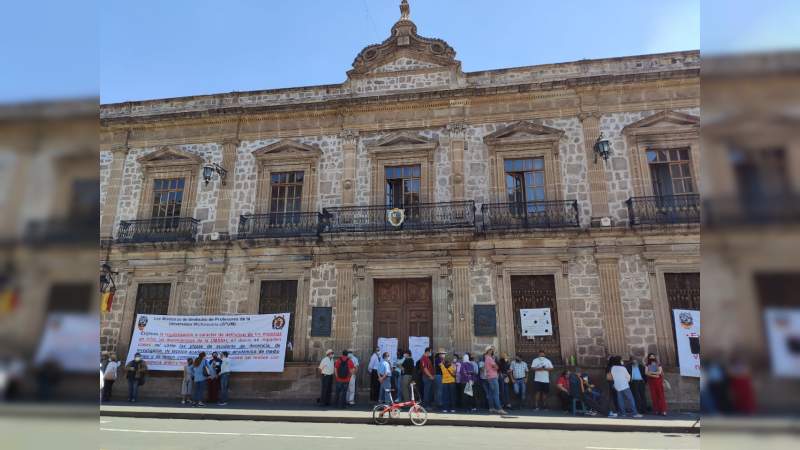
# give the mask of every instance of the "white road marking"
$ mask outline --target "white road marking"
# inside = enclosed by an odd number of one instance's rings
[[[601,447],[589,446],[584,448],[594,450],[700,450],[698,449],[656,449],[638,448],[634,448],[612,447]]]
[[[105,428],[100,428],[100,431],[122,432],[141,433],[181,434],[217,435],[240,436],[276,437],[304,438],[327,439],[353,439],[353,437],[341,436],[306,435],[279,434],[261,433],[247,433],[225,432],[182,431],[164,430],[145,430],[127,429]]]

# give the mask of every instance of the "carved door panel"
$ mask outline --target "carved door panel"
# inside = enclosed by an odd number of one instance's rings
[[[398,348],[405,349],[408,345],[408,336],[432,336],[432,295],[430,279],[387,279],[383,280],[375,280],[375,303],[373,331],[373,346],[379,337],[396,337],[398,341]]]
[[[515,348],[517,353],[521,354],[526,361],[532,360],[537,354],[539,350],[544,350],[547,356],[554,364],[559,365],[564,364],[561,354],[555,284],[555,278],[551,275],[534,275],[532,276],[511,276],[511,289],[514,314]],[[552,335],[530,337],[522,335],[520,309],[534,309],[536,308],[549,308],[552,324]]]

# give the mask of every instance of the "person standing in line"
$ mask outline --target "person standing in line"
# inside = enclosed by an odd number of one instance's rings
[[[647,364],[644,373],[647,379],[647,384],[649,388],[653,407],[653,412],[664,416],[667,415],[667,407],[664,390],[663,372],[663,368],[658,362],[655,354],[651,353],[647,355]]]
[[[498,379],[499,375],[499,366],[494,356],[495,350],[493,346],[487,346],[484,356],[484,368],[486,375],[488,390],[487,395],[489,402],[489,412],[503,415],[508,414],[502,408],[499,396],[499,383]]]
[[[321,406],[326,407],[330,406],[332,386],[333,386],[334,366],[334,351],[331,349],[327,349],[325,358],[323,357],[318,367],[318,370],[321,376],[321,394],[318,402]]]
[[[116,354],[112,353],[109,355],[103,371],[103,380],[104,382],[101,400],[103,402],[110,402],[111,400],[112,387],[117,378],[120,365],[116,358]]]
[[[534,410],[547,409],[547,398],[550,391],[550,373],[554,367],[551,361],[545,355],[544,350],[539,350],[537,358],[533,359],[530,369],[534,371],[534,383],[533,387],[534,395]]]
[[[377,370],[380,363],[379,349],[377,346],[370,357],[367,369],[370,375],[370,402],[377,402],[379,397],[379,384],[377,376]]]
[[[128,385],[128,402],[136,402],[138,398],[138,393],[140,386],[144,384],[147,371],[147,366],[140,353],[136,352],[134,356],[134,359],[126,365],[126,369]]]
[[[402,366],[402,373],[401,386],[403,398],[407,401],[411,401],[411,384],[415,376],[415,364],[410,350],[405,350]],[[419,396],[415,394],[414,398],[418,401],[420,400]]]
[[[382,359],[378,367],[378,377],[380,388],[379,403],[389,404],[391,403],[390,392],[392,387],[391,384],[391,375],[392,371],[390,361],[390,356],[389,352],[384,352],[382,355]]]
[[[443,396],[442,389],[442,378],[441,365],[444,360],[446,356],[446,352],[443,348],[439,348],[434,360],[434,364],[435,376],[434,380],[435,400],[437,406],[440,410],[443,408],[442,403]]]
[[[458,370],[463,386],[461,393],[462,397],[462,405],[464,409],[474,412],[477,410],[476,405],[476,397],[478,389],[478,379],[476,367],[471,360],[471,356],[469,353],[465,353],[461,364]]]
[[[647,404],[645,391],[647,378],[645,374],[646,368],[636,356],[631,355],[629,361],[624,365],[631,376],[631,388],[638,410],[643,413],[647,411]]]
[[[513,390],[519,401],[519,408],[521,409],[525,407],[526,403],[526,389],[528,369],[527,364],[518,353],[510,366],[511,377],[513,385]]]
[[[396,357],[392,362],[392,377],[391,382],[393,389],[395,393],[395,400],[399,402],[403,401],[404,397],[403,396],[401,379],[402,377],[402,365],[404,357],[404,353],[402,349],[398,349]]]
[[[505,408],[511,409],[509,387],[511,383],[510,366],[510,361],[507,353],[501,352],[499,360],[498,358],[499,373],[498,379],[501,405]]]
[[[355,367],[352,360],[348,359],[348,351],[344,350],[341,357],[336,360],[334,364],[334,368],[336,384],[336,392],[335,403],[340,409],[344,409],[346,406],[346,397],[350,379],[355,372]]]
[[[630,406],[630,415],[635,418],[640,418],[643,416],[638,413],[633,395],[630,386],[630,375],[622,364],[621,357],[615,355],[612,359],[611,376],[617,393],[619,406],[619,412],[622,416],[626,412],[628,403]]]
[[[356,370],[351,377],[348,385],[347,398],[347,404],[352,406],[355,405],[356,385],[356,380],[358,369],[360,365],[358,358],[353,354],[352,350],[348,350],[348,358],[352,361],[354,366]]]
[[[194,360],[193,358],[187,358],[186,364],[183,368],[183,376],[181,386],[181,404],[191,403],[192,391],[193,385],[193,381],[192,368]]]
[[[616,391],[611,373],[611,369],[613,366],[613,357],[610,357],[607,364],[606,369],[606,378],[608,386],[609,392],[609,399],[608,404],[609,410],[608,417],[618,417],[618,413],[620,410],[620,406],[618,400],[617,391]]]
[[[449,359],[443,358],[440,369],[442,373],[442,412],[447,412],[454,413],[455,411],[454,407],[455,393],[455,367]]]
[[[218,402],[218,397],[220,385],[219,374],[221,365],[221,361],[217,352],[212,352],[212,357],[209,363],[209,374],[207,382],[208,391],[207,400],[210,403],[214,403]]]
[[[461,373],[460,369],[462,364],[462,360],[460,356],[455,352],[451,360],[455,370],[455,401],[454,403],[457,410],[464,408],[463,401],[461,393],[463,392],[464,382],[461,378]]]
[[[432,349],[426,347],[424,353],[419,362],[420,366],[420,373],[423,383],[423,403],[425,407],[430,407],[433,400],[433,389],[435,377],[430,353]]]
[[[192,375],[194,382],[192,396],[192,406],[204,407],[203,398],[208,378],[211,370],[209,362],[206,359],[206,352],[200,352],[197,358],[195,358],[192,368]]]
[[[221,352],[219,375],[220,395],[218,406],[223,406],[227,405],[228,397],[229,383],[231,372],[231,364],[228,352],[226,351]]]

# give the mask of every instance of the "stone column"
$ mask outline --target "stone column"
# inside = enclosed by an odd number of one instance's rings
[[[591,207],[592,222],[597,218],[609,216],[609,209],[608,190],[604,167],[606,162],[602,158],[598,158],[595,164],[595,158],[594,145],[600,132],[599,124],[601,116],[600,112],[580,113],[579,118],[582,124],[584,142],[587,161],[587,174]]]
[[[208,266],[207,280],[204,303],[204,314],[211,315],[219,314],[222,312],[221,307],[221,300],[224,275],[224,267],[220,265]]]
[[[358,139],[358,135],[357,131],[346,129],[340,133],[340,139],[342,143],[343,160],[344,168],[344,174],[342,180],[342,204],[345,206],[350,206],[354,204],[356,187],[356,156]]]
[[[186,274],[186,266],[176,272],[176,280],[173,285],[175,293],[171,293],[171,296],[168,308],[168,314],[171,315],[185,314],[185,309],[183,299],[183,286],[185,282]]]
[[[336,295],[334,322],[334,344],[336,353],[352,346],[353,289],[354,272],[352,264],[343,264],[336,267],[337,288]]]
[[[564,257],[560,259],[561,267],[560,275],[555,274],[556,299],[558,316],[559,336],[561,343],[561,350],[563,361],[568,362],[570,356],[574,355],[577,359],[577,349],[573,316],[573,309],[569,285],[569,268],[570,258]]]
[[[293,355],[294,361],[304,361],[308,355],[309,331],[309,324],[311,316],[311,308],[309,303],[310,283],[310,269],[305,269],[302,279],[298,280],[297,295],[295,314],[292,318],[295,322]]]
[[[499,346],[497,350],[500,352],[504,351],[510,354],[515,353],[515,337],[513,307],[511,295],[505,286],[510,286],[510,275],[503,268],[503,262],[495,262],[496,313],[498,342]]]
[[[450,279],[450,264],[444,263],[440,265],[439,277],[434,276],[432,280],[433,326],[432,344],[437,347],[452,348],[453,342],[450,331],[449,302],[448,303],[449,296],[448,292],[451,290]],[[401,349],[402,347],[408,343],[401,343]]]
[[[102,238],[110,238],[113,234],[118,209],[119,197],[122,187],[124,168],[125,163],[129,150],[127,142],[111,147],[112,157],[108,181],[106,184],[106,195],[105,200],[101,214],[99,236]]]
[[[230,232],[231,197],[234,186],[235,176],[235,166],[237,158],[237,151],[240,140],[234,138],[225,138],[222,143],[223,147],[222,167],[228,171],[225,182],[221,184],[219,189],[217,203],[216,219],[214,225],[214,231],[227,234]]]
[[[374,312],[373,289],[373,279],[367,276],[365,266],[357,264],[354,268],[354,281],[357,299],[355,336],[354,341],[354,349],[361,362],[361,367],[359,373],[358,383],[362,386],[368,385],[369,381],[365,375],[368,362],[372,349],[376,343],[372,341],[373,335],[373,322]]]
[[[472,349],[472,335],[471,331],[472,319],[472,309],[470,304],[469,291],[469,269],[468,265],[462,263],[456,264],[452,268],[453,313],[453,326],[454,350],[458,352],[468,351]]]
[[[450,156],[452,175],[451,179],[452,201],[460,201],[464,200],[464,156],[466,143],[465,138],[466,125],[460,122],[447,124],[447,130],[449,134],[450,148]]]
[[[606,345],[609,354],[624,356],[628,354],[620,292],[620,279],[618,257],[610,255],[596,255],[600,280],[604,329],[606,338]]]

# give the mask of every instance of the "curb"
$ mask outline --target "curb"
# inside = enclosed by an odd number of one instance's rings
[[[513,416],[497,420],[464,420],[430,417],[426,425],[530,429],[540,429],[574,431],[638,432],[656,432],[667,433],[700,434],[700,426],[670,425],[648,425],[645,420],[640,424],[602,424],[573,422],[547,422],[515,421]],[[347,417],[308,415],[255,415],[208,412],[178,412],[101,410],[99,415],[110,417],[122,417],[168,419],[211,420],[242,420],[272,422],[299,422],[322,423],[362,424],[373,424],[372,419],[366,413],[364,417]],[[407,418],[390,420],[389,425],[411,425]]]

